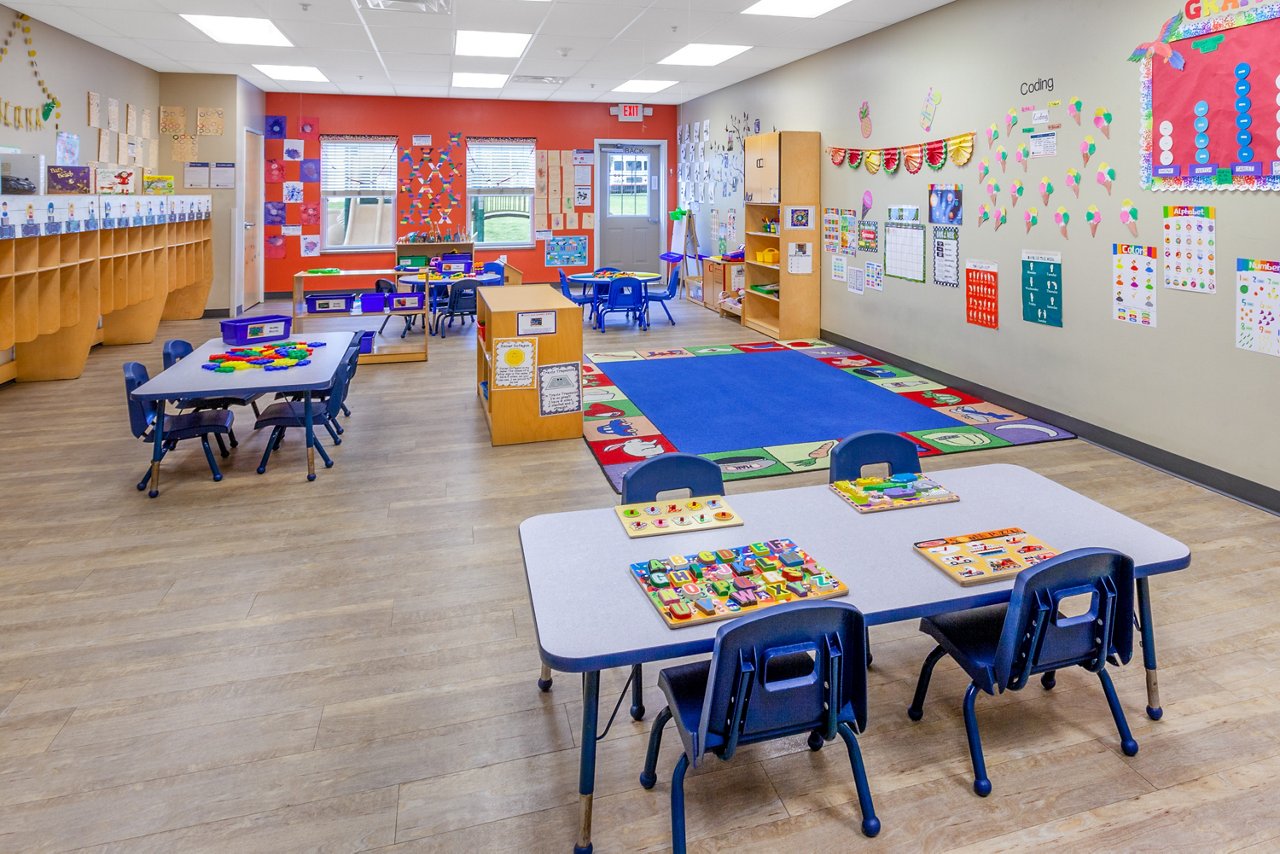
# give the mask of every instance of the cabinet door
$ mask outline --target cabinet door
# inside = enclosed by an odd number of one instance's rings
[[[780,197],[779,162],[779,133],[753,135],[746,139],[745,201],[761,203],[777,203]]]

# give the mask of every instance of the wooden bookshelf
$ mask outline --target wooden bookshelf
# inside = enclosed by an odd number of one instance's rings
[[[428,335],[429,309],[425,301],[422,309],[371,313],[342,312],[308,313],[305,297],[307,291],[331,291],[342,294],[354,293],[353,280],[369,280],[385,278],[395,282],[402,273],[394,270],[375,269],[371,270],[344,270],[337,273],[317,274],[299,272],[294,276],[292,305],[293,331],[300,334],[311,320],[339,319],[364,321],[381,325],[381,320],[387,316],[408,317],[418,316],[422,317],[423,333],[420,340],[417,335],[403,340],[398,337],[400,327],[396,326],[396,338],[391,340],[379,335],[374,335],[372,352],[359,354],[359,362],[368,364],[415,361],[426,361],[428,357]]]

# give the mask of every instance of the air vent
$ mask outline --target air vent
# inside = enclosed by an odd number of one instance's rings
[[[361,4],[372,10],[411,12],[434,14],[452,14],[453,10],[454,0],[360,0]]]
[[[513,75],[510,82],[517,83],[553,85],[563,85],[567,79],[563,77],[551,76],[519,75]]]

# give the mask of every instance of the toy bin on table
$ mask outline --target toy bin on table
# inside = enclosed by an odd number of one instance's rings
[[[283,315],[263,315],[259,316],[228,319],[220,322],[221,332],[224,343],[234,346],[240,346],[286,339],[291,334],[292,317]]]

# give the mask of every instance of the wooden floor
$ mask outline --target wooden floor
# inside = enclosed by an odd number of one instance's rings
[[[247,410],[236,412],[241,443],[220,483],[210,482],[198,445],[171,454],[157,501],[134,490],[148,452],[128,431],[120,364],[138,358],[157,371],[164,337],[203,341],[217,332],[213,321],[166,322],[152,346],[98,348],[81,380],[0,388],[0,850],[5,850],[566,852],[576,833],[580,694],[575,677],[559,675],[549,695],[534,687],[539,665],[517,540],[517,523],[535,513],[610,505],[618,500],[580,440],[492,449],[474,393],[474,332],[431,340],[431,362],[363,367],[354,382],[346,439],[315,483],[306,483],[300,441],[291,437],[264,477],[254,471],[264,441]],[[1280,520],[1078,440],[926,460],[926,471],[998,461],[1025,465],[1189,544],[1193,567],[1153,581],[1165,718],[1145,718],[1142,670],[1135,663],[1116,676],[1141,752],[1124,758],[1095,678],[1081,672],[1063,673],[1052,695],[1035,688],[978,701],[994,794],[983,801],[972,794],[960,709],[963,681],[954,665],[940,664],[923,723],[904,716],[919,665],[931,645],[910,623],[874,629],[870,724],[862,743],[884,832],[873,842],[860,837],[854,788],[843,749],[809,753],[802,738],[744,749],[732,763],[713,762],[688,781],[690,847],[699,851],[1010,850],[1045,843],[1067,850],[1277,850],[1280,837]],[[677,739],[666,738],[655,791],[637,784],[648,728],[624,718],[601,746],[595,814],[597,851],[659,850],[669,845],[668,795]],[[656,319],[651,331],[587,332],[588,349],[758,340],[702,308],[682,305],[674,328]],[[825,482],[824,472],[732,484],[730,493]],[[604,688],[620,688],[623,674],[610,671]],[[661,704],[649,688],[650,720]]]

